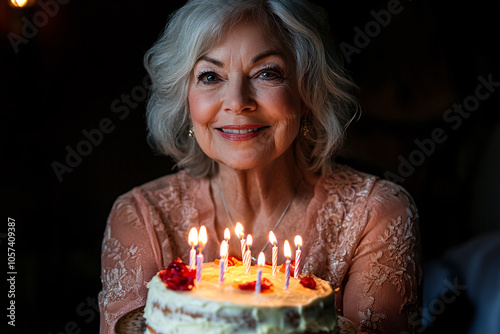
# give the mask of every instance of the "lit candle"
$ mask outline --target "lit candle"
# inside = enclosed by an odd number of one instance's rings
[[[236,234],[240,240],[241,244],[241,255],[243,260],[243,256],[244,258],[246,248],[245,244],[245,240],[243,231],[244,231],[242,224],[239,222],[236,223],[235,232]]]
[[[290,276],[291,264],[290,258],[291,256],[291,249],[288,240],[285,240],[284,245],[284,254],[286,258],[286,262],[285,279],[285,285],[284,289],[288,289]]]
[[[204,246],[206,245],[208,237],[207,235],[207,231],[205,226],[201,226],[199,233],[199,253],[197,256],[197,267],[196,278],[197,282],[200,282],[202,278],[202,265],[203,267],[204,258],[202,252]]]
[[[251,253],[250,248],[253,242],[252,236],[249,233],[247,236],[246,243],[247,249],[244,255],[244,259],[243,260],[245,267],[245,271],[247,275],[250,274],[251,260]]]
[[[224,239],[221,244],[220,251],[219,271],[219,284],[222,284],[224,280],[224,275],[225,259],[227,258],[227,254],[228,248],[227,243]]]
[[[28,0],[11,0],[11,4],[15,7],[23,7],[27,5],[28,4]]]
[[[277,275],[277,259],[278,253],[277,240],[273,232],[271,231],[270,230],[269,237],[269,242],[273,244],[272,251],[272,275],[275,276]]]
[[[197,229],[194,227],[190,230],[188,240],[191,247],[189,261],[189,269],[193,270],[196,266],[196,252],[195,247],[197,243],[198,245],[198,233]]]
[[[230,232],[229,228],[226,228],[224,232],[224,238],[226,242],[227,246],[227,252],[224,263],[224,271],[227,272],[228,265],[229,243],[230,236]]]
[[[261,293],[261,288],[262,272],[262,268],[265,264],[265,256],[263,252],[260,252],[258,259],[258,266],[256,283],[255,292],[257,293]]]
[[[295,236],[294,242],[297,248],[295,255],[295,263],[294,278],[298,278],[299,274],[299,269],[301,257],[301,251],[300,247],[302,246],[302,239],[300,235],[296,235],[298,236]]]

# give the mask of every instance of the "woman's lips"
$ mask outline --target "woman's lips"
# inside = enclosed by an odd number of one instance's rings
[[[235,141],[243,141],[251,139],[261,134],[262,131],[268,128],[268,126],[245,126],[229,126],[221,128],[216,128],[221,134],[222,137],[228,140]]]

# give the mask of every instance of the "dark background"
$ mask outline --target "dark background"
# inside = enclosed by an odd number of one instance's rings
[[[169,159],[155,154],[146,144],[143,55],[157,38],[172,10],[181,6],[185,1],[64,1],[40,1],[25,9],[10,7],[7,0],[0,0],[0,54],[2,137],[2,253],[6,254],[7,216],[16,220],[16,322],[15,333],[98,333],[99,315],[92,306],[100,288],[100,247],[107,216],[116,197],[136,186],[170,172],[172,164]],[[443,120],[446,110],[475,94],[479,75],[500,82],[498,44],[498,1],[435,2],[402,0],[398,8],[403,8],[361,48],[351,55],[345,66],[359,86],[359,97],[365,107],[361,117],[348,131],[348,142],[340,160],[362,170],[382,176],[399,175],[398,181],[412,194],[420,211],[423,255],[425,262],[437,258],[450,248],[488,231],[498,230],[498,174],[491,167],[498,155],[491,144],[499,127],[499,92],[492,93],[456,130]],[[370,12],[385,10],[391,1],[316,2],[328,8],[332,32],[337,40],[355,47],[356,27],[362,30],[375,18]],[[429,139],[435,128],[443,129],[447,140],[437,144],[419,161],[415,140]],[[79,160],[70,160],[74,167],[57,177],[54,162],[66,165],[68,150],[79,148],[88,153]],[[94,137],[95,145],[84,147],[85,132],[95,133],[107,118],[106,132]],[[402,160],[411,158],[418,164],[404,178],[398,170]],[[28,38],[15,49],[7,37],[13,34]],[[34,30],[26,30],[26,22],[37,23]],[[56,7],[42,7],[40,3],[56,3]],[[2,255],[2,268],[6,267],[7,257]]]

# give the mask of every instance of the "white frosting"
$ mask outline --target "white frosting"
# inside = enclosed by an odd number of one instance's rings
[[[269,265],[263,268],[262,277],[270,280],[273,286],[270,290],[266,290],[259,294],[252,291],[245,291],[238,288],[239,284],[256,280],[257,267],[252,266],[250,274],[246,276],[244,266],[230,267],[224,276],[224,284],[218,284],[219,274],[218,266],[213,263],[204,263],[202,280],[192,291],[170,291],[156,274],[150,282],[147,302],[144,315],[149,326],[158,333],[166,334],[179,333],[195,333],[202,330],[206,334],[253,333],[265,334],[276,333],[299,333],[305,329],[319,331],[331,332],[336,324],[336,316],[334,308],[334,295],[329,283],[314,277],[317,285],[314,290],[301,286],[298,279],[290,278],[289,289],[284,289],[284,274],[279,271],[277,276],[272,276],[272,269]]]

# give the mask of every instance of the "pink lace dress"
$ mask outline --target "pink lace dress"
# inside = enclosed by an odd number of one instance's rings
[[[303,236],[302,258],[303,272],[310,272],[331,282],[333,286],[340,288],[336,301],[339,314],[357,323],[363,333],[399,333],[412,332],[412,314],[417,314],[421,277],[418,220],[416,209],[409,195],[399,186],[343,165],[336,165],[332,174],[319,180],[315,188],[313,197],[308,206]],[[121,316],[145,304],[147,293],[146,283],[160,270],[165,268],[177,255],[187,261],[190,248],[186,240],[191,227],[205,225],[209,232],[209,243],[204,250],[205,258],[210,261],[217,257],[220,241],[214,231],[215,210],[210,193],[209,180],[192,178],[185,170],[161,178],[136,188],[118,198],[113,207],[105,230],[102,252],[102,290],[99,295],[101,314],[101,333],[114,333],[114,325]]]

